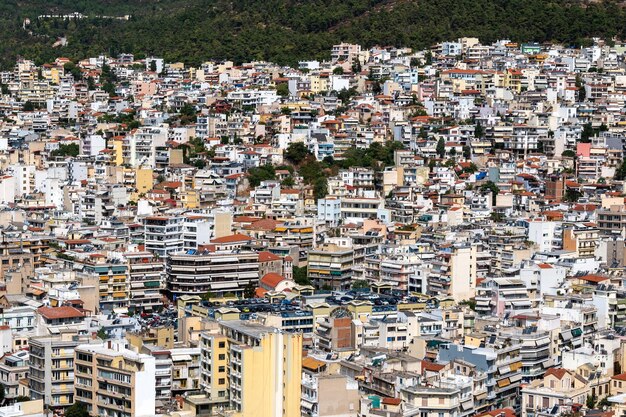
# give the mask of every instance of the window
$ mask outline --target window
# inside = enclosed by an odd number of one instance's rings
[[[225,360],[225,354],[219,354],[218,357],[219,360]]]
[[[533,395],[529,395],[528,398],[528,407],[533,408],[534,408],[534,397]]]

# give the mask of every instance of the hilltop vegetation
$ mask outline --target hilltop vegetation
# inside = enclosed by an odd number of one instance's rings
[[[11,65],[18,55],[43,63],[61,55],[77,58],[105,53],[113,55],[122,52],[133,52],[139,55],[159,55],[170,61],[182,61],[197,64],[208,59],[232,59],[238,62],[255,59],[263,59],[292,64],[301,58],[326,57],[332,44],[342,41],[359,43],[365,46],[384,45],[426,47],[436,42],[461,36],[476,36],[486,42],[507,38],[517,41],[558,41],[578,46],[588,42],[590,37],[626,37],[626,11],[613,1],[584,4],[579,1],[555,0],[239,0],[52,0],[7,0],[0,3],[0,65]],[[37,15],[78,12],[88,15],[132,16],[130,20],[92,18],[79,20],[37,19]],[[68,46],[51,48],[56,39],[63,36],[67,38]],[[22,22],[28,17],[32,22],[23,31]]]

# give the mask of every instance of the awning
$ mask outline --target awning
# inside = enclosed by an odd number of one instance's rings
[[[498,369],[499,373],[502,375],[509,373],[511,370],[509,366],[503,366],[499,368]]]
[[[172,361],[174,362],[183,361],[191,361],[192,359],[191,355],[173,355],[172,357]]]
[[[571,330],[568,330],[561,333],[561,335],[562,339],[567,342],[568,341],[571,339],[572,339],[572,335]]]
[[[555,359],[551,358],[543,362],[542,363],[542,367],[543,365],[544,369],[547,369],[553,366],[554,366],[554,360]]]
[[[497,383],[498,387],[502,388],[507,386],[510,385],[510,381],[509,378],[504,378],[504,379],[497,381]]]
[[[309,409],[307,410],[312,410],[313,406],[313,404],[305,400],[302,400],[301,402],[301,406],[304,408]]]
[[[461,407],[463,411],[466,411],[473,408],[474,406],[473,402],[470,400],[468,401],[464,401],[466,402],[461,403]]]
[[[482,393],[475,396],[475,399],[478,401],[485,399],[487,397],[487,393],[485,392]]]
[[[513,375],[509,378],[512,384],[513,383],[519,381],[522,379],[522,375],[519,373]]]

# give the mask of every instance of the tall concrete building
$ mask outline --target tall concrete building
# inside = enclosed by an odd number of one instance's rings
[[[101,344],[81,345],[76,347],[74,360],[75,384],[74,399],[78,402],[84,403],[91,416],[139,417],[145,417],[154,416],[156,402],[155,391],[156,369],[154,356],[140,354],[126,348],[124,342],[118,341],[108,341]]]
[[[241,251],[225,252],[208,252],[198,253],[192,252],[182,252],[170,254],[167,260],[166,267],[167,290],[174,296],[191,295],[202,295],[209,292],[219,296],[229,292],[238,295],[242,295],[245,288],[250,284],[258,286],[259,272],[258,253]]]
[[[253,322],[234,320],[219,322],[219,330],[212,333],[206,332],[201,334],[201,387],[205,394],[205,398],[188,400],[188,405],[205,407],[203,412],[210,412],[210,409],[229,408],[243,416],[265,417],[300,416],[302,355],[302,334],[281,332],[275,328],[266,326]]]
[[[29,341],[29,387],[32,400],[41,399],[52,408],[64,408],[74,403],[74,348],[80,344],[89,342],[88,338],[78,335],[75,331],[54,336],[33,337]]]

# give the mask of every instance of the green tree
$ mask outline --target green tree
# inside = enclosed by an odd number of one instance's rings
[[[582,193],[581,192],[577,190],[572,188],[568,188],[565,192],[563,197],[563,201],[575,203],[576,202],[582,197]]]
[[[314,189],[314,195],[316,199],[324,198],[328,193],[328,185],[327,178],[323,176],[321,176],[315,180],[314,185],[313,183]]]
[[[244,289],[244,291],[243,295],[245,299],[250,299],[255,297],[255,291],[256,289],[252,282],[248,282],[248,283]]]
[[[294,142],[290,143],[285,151],[285,158],[290,162],[294,164],[298,165],[309,155],[311,155],[307,148],[303,142]]]
[[[594,394],[590,394],[592,395],[587,395],[586,403],[586,407],[589,409],[594,409],[595,405],[597,401],[597,396]]]
[[[281,186],[285,187],[286,188],[290,188],[294,187],[295,183],[295,182],[292,176],[288,176],[281,182]]]
[[[248,170],[248,179],[252,187],[256,187],[260,185],[263,181],[275,179],[275,170],[274,166],[270,164],[266,164],[258,167],[253,167]]]
[[[99,339],[105,340],[109,339],[109,337],[105,330],[101,327],[97,332],[97,334],[96,334]]]
[[[276,91],[277,95],[282,97],[284,98],[289,96],[290,95],[289,88],[287,83],[281,83],[276,86]]]
[[[30,397],[22,395],[19,395],[13,399],[13,402],[18,403],[28,401],[32,400],[31,399]],[[67,416],[67,414],[64,415]]]
[[[484,137],[484,130],[479,120],[477,120],[476,123],[474,132],[474,136],[479,139]]]
[[[571,150],[564,150],[561,155],[562,157],[571,158],[575,158],[576,156],[576,155],[575,151]]]
[[[307,267],[301,267],[293,266],[293,277],[295,282],[300,285],[310,285],[311,283],[308,277],[308,274]]]
[[[51,157],[68,157],[66,156],[74,157],[78,156],[80,151],[79,145],[75,143],[68,144],[63,144],[59,145],[59,148],[54,150],[50,153]]]
[[[208,302],[209,301],[213,298],[215,298],[215,294],[210,291],[206,292],[207,293],[202,294],[201,299]]]
[[[356,280],[352,283],[351,288],[352,290],[367,289],[371,288],[367,280]]]
[[[335,66],[337,67],[333,68],[333,74],[336,75],[343,75],[344,73],[343,67],[339,66]]]
[[[616,180],[624,180],[626,177],[626,159],[624,159],[621,164],[616,170],[614,178]]]
[[[88,412],[86,407],[83,403],[79,402],[75,402],[75,403],[67,408],[64,415],[66,417],[90,417],[89,412]]]
[[[22,110],[26,112],[31,112],[35,110],[35,106],[33,102],[31,101],[26,101],[22,107]]]
[[[492,200],[492,205],[495,206],[496,202],[497,196],[500,190],[499,189],[495,183],[491,181],[488,181],[481,185],[480,190],[483,192],[491,192]]]
[[[157,64],[156,60],[151,60],[150,63],[149,68],[151,72],[157,72]]]
[[[583,125],[583,129],[581,133],[581,137],[580,142],[584,143],[588,143],[591,142],[591,137],[593,137],[595,133],[591,123],[590,122]]]
[[[436,153],[437,153],[439,157],[443,159],[445,156],[445,141],[443,137],[440,137],[437,143],[436,148]]]

